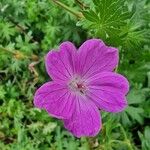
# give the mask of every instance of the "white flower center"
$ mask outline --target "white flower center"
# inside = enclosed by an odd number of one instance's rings
[[[72,79],[69,83],[69,88],[73,91],[83,95],[85,95],[87,88],[84,80],[83,82],[79,77],[76,77]]]

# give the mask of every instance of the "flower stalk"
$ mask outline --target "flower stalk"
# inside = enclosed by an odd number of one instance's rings
[[[80,12],[78,12],[69,7],[63,3],[57,0],[52,0],[53,2],[59,6],[72,14],[78,18],[80,18],[80,19],[84,17],[82,13]]]
[[[20,52],[17,50],[15,50],[13,51],[3,47],[0,47],[0,50],[4,52],[8,53],[12,55],[17,59],[30,59],[36,61],[39,59],[37,55],[33,54],[30,56],[23,54],[25,53]]]
[[[99,144],[96,137],[87,137],[88,146],[89,150],[93,150],[94,148],[98,147]]]
[[[121,123],[119,126],[123,134],[124,138],[124,144],[125,142],[128,146],[129,150],[133,150],[131,143],[127,137],[126,133],[124,129],[121,125]]]
[[[12,51],[3,47],[0,47],[0,51],[1,50],[5,52],[9,53],[13,55],[15,55],[15,52]]]
[[[88,6],[79,0],[75,0],[75,1],[79,6],[80,7],[82,8],[80,9],[90,8]]]

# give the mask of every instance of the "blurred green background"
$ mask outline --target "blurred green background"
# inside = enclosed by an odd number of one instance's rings
[[[150,61],[150,0],[144,0],[81,0],[0,0],[0,150],[150,150]],[[102,111],[103,128],[99,134],[93,138],[82,138],[78,139],[72,136],[63,126],[61,121],[51,117],[44,111],[39,110],[33,106],[33,96],[36,89],[45,82],[50,80],[46,72],[44,64],[44,56],[50,50],[58,47],[61,42],[68,40],[74,42],[77,47],[81,45],[83,41],[90,38],[100,38],[108,45],[114,46],[119,48],[120,56],[120,62],[117,71],[127,77],[130,83],[130,91],[127,97],[129,105],[125,111],[115,114],[108,113]]]

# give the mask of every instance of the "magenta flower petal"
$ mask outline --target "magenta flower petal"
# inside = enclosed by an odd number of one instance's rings
[[[90,100],[85,97],[76,97],[75,102],[76,100],[76,107],[74,112],[71,118],[64,121],[65,128],[66,128],[74,135],[79,138],[79,137],[84,136],[93,136],[97,135],[101,128],[102,127],[100,114],[95,104]]]
[[[109,47],[104,44],[101,40],[97,39],[90,39],[92,40],[88,40],[82,44],[78,51],[79,55],[79,73],[82,73],[82,76],[86,77],[86,78],[104,70],[107,71],[113,71],[116,66],[117,66],[118,62],[118,50],[115,48]]]
[[[126,78],[116,73],[108,72],[102,72],[95,75],[88,79],[89,94],[88,95],[97,105],[99,108],[109,112],[119,112],[126,108],[127,104],[127,102],[125,96],[129,90],[129,84]]]
[[[46,69],[49,75],[54,81],[46,83],[37,90],[34,97],[34,105],[39,108],[44,109],[51,115],[57,118],[64,120],[64,124],[67,129],[74,135],[78,137],[85,136],[94,136],[98,133],[101,128],[101,118],[98,109],[102,109],[111,112],[119,112],[123,110],[127,106],[127,102],[125,97],[129,89],[129,84],[126,78],[121,75],[112,72],[118,63],[118,50],[115,48],[106,46],[101,40],[97,39],[93,39],[85,41],[77,51],[73,44],[69,42],[65,42],[61,44],[58,51],[51,51],[47,54],[45,64],[46,62]]]
[[[74,98],[68,90],[67,87],[54,82],[47,82],[38,89],[35,94],[34,99],[34,104],[36,107],[46,109],[48,113],[52,116],[57,117],[55,118],[65,119],[69,118],[72,114],[74,110],[75,105]]]
[[[46,62],[46,69],[49,75],[52,79],[56,81],[56,80],[59,81],[59,82],[68,80],[73,74],[75,66],[76,49],[75,46],[70,42],[65,42],[61,44],[58,51],[55,50],[51,51],[47,54],[45,62]]]

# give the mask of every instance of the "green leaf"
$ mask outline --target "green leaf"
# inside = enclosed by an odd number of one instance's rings
[[[114,38],[114,35],[119,35],[120,28],[125,25],[127,21],[133,14],[133,13],[129,11],[126,5],[125,0],[94,0],[93,2],[95,6],[95,9],[88,9],[85,11],[83,11],[83,15],[84,15],[87,22],[86,24],[88,24],[88,21],[90,21],[88,28],[89,28],[95,32],[94,34],[99,37],[103,39],[103,40],[111,38]]]
[[[144,129],[144,133],[142,135],[142,133],[138,131],[138,134],[140,138],[142,145],[141,143],[142,150],[149,150],[150,140],[150,127],[148,126],[147,125]]]
[[[99,22],[99,17],[98,16],[94,11],[90,10],[88,11],[84,11],[82,12],[86,19],[92,22]]]
[[[135,122],[139,122],[137,123],[142,124],[144,120],[144,109],[143,102],[144,104],[146,100],[146,96],[147,90],[148,89],[135,88],[131,89],[127,97],[128,103],[128,105],[126,109],[117,116],[115,115],[114,117],[119,119],[117,120],[121,120],[122,123],[126,126],[134,124]]]
[[[141,89],[134,89],[130,91],[127,97],[128,103],[129,105],[134,104],[138,104],[143,102],[144,101],[145,101],[146,96],[145,95],[145,91]]]
[[[13,25],[9,23],[4,22],[0,22],[0,26],[1,32],[0,30],[0,35],[3,39],[10,40],[11,37],[15,35],[16,31],[15,27],[13,27]]]
[[[125,110],[128,115],[134,120],[135,120],[141,124],[143,123],[143,117],[142,116],[144,112],[143,108],[138,108],[137,106],[137,108],[132,106],[128,106],[126,110]]]
[[[5,98],[6,90],[5,92],[4,86],[0,85],[0,99],[4,99]]]

